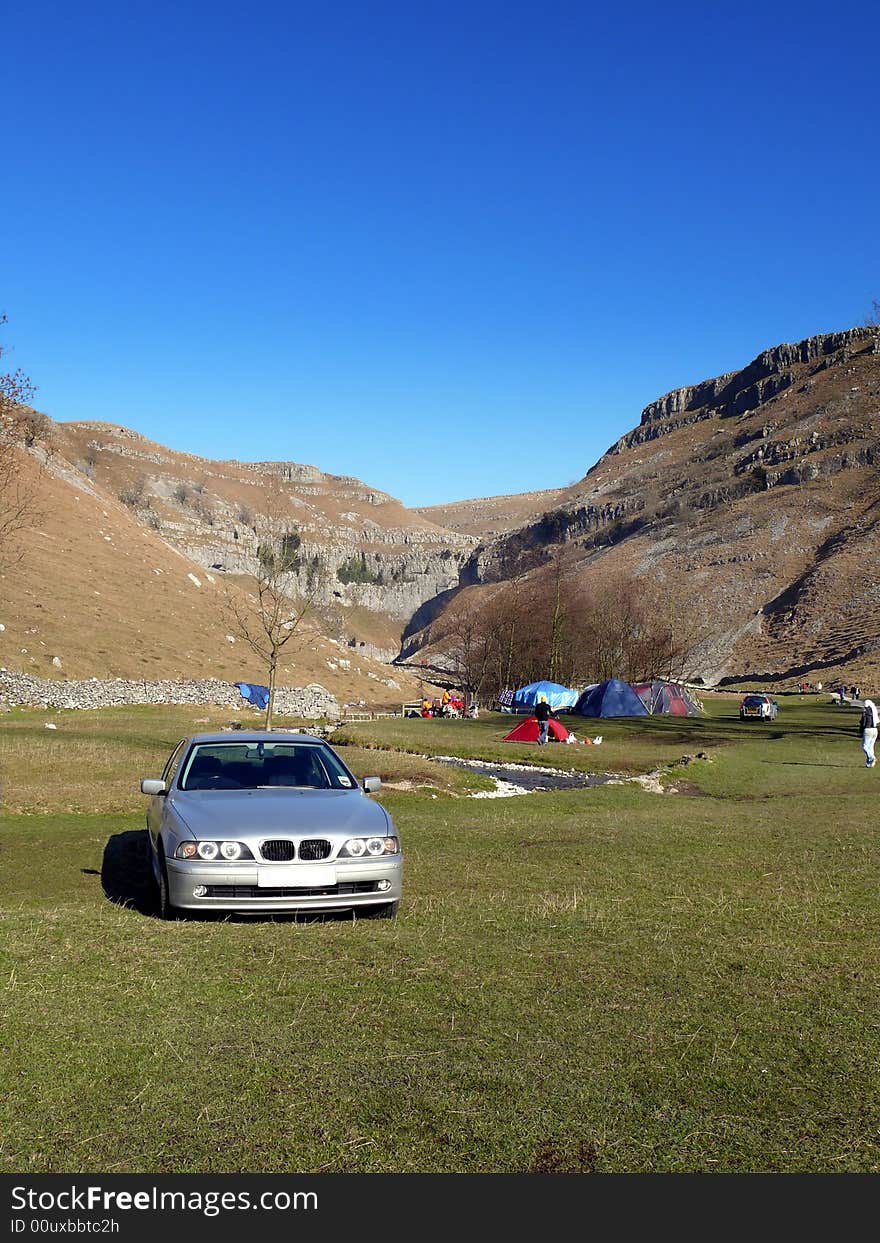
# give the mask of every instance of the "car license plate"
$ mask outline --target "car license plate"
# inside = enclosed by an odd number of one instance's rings
[[[305,865],[269,865],[258,869],[258,887],[277,888],[308,887],[321,887],[337,884],[336,867]]]

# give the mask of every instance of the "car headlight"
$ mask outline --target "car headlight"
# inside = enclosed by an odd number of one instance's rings
[[[253,859],[253,855],[247,846],[243,843],[235,841],[189,841],[181,843],[176,849],[175,858],[209,862],[217,860],[230,862],[242,859]]]
[[[339,852],[339,857],[361,858],[365,856],[376,858],[388,854],[398,853],[399,849],[398,839],[394,837],[368,837],[366,838],[351,838],[344,843]]]

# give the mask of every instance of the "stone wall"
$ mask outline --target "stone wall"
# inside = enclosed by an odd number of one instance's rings
[[[152,681],[119,679],[106,680],[57,681],[2,669],[0,673],[0,705],[89,709],[139,704],[213,705],[243,710],[253,718],[255,727],[259,726],[263,714],[245,701],[234,684],[217,679]],[[278,687],[275,698],[275,715],[294,716],[310,719],[341,716],[340,707],[334,696],[317,683],[301,688]]]

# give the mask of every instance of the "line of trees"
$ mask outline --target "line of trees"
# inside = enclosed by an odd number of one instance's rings
[[[691,671],[696,655],[711,638],[711,626],[701,614],[698,602],[682,589],[671,590],[669,582],[656,582],[622,571],[604,573],[598,566],[587,579],[577,573],[570,545],[566,546],[538,572],[518,576],[491,589],[470,588],[462,592],[430,630],[430,644],[472,699],[491,700],[502,688],[515,688],[543,678],[577,688],[612,676],[635,682],[655,678],[679,681]]]

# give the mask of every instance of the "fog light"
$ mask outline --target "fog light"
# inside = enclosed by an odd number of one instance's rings
[[[384,892],[391,888],[391,883],[388,879],[383,879],[378,882],[377,887],[378,891]]]
[[[205,896],[207,893],[207,886],[201,884],[194,886],[193,891],[193,896],[199,898]]]

